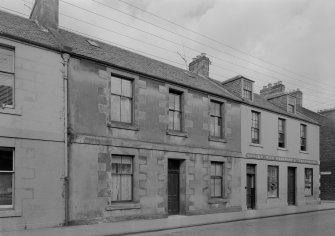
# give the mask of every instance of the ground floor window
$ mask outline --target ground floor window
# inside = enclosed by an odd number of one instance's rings
[[[14,165],[13,154],[13,150],[8,148],[1,148],[0,146],[0,208],[12,208],[13,206],[13,198],[14,178]]]
[[[112,201],[131,201],[132,199],[133,177],[133,158],[132,156],[112,155],[112,160],[111,185],[111,189]]]
[[[278,197],[278,192],[279,186],[278,182],[279,176],[278,166],[268,166],[268,197]]]
[[[305,168],[305,196],[310,196],[312,195],[313,183],[313,169],[311,168]]]
[[[223,169],[224,163],[222,162],[211,162],[211,197],[216,198],[224,197],[223,196]]]

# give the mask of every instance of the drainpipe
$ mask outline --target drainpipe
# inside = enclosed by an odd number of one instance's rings
[[[63,73],[64,105],[64,157],[64,175],[63,179],[64,183],[64,198],[65,216],[64,225],[68,225],[69,219],[69,166],[68,145],[68,63],[70,58],[70,54],[64,53],[62,55],[63,62],[62,60],[63,68]]]

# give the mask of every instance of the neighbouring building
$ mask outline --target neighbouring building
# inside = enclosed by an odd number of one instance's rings
[[[64,223],[64,164],[64,106],[63,59],[60,53],[59,45],[49,33],[43,32],[37,24],[27,19],[0,11],[0,145],[0,231],[58,226]]]
[[[0,56],[6,60],[0,62],[2,80],[0,96],[3,109],[0,109],[0,150],[1,170],[0,179],[0,230],[46,227],[67,224],[81,224],[141,218],[165,217],[171,214],[181,214],[185,215],[237,211],[294,205],[315,204],[319,203],[319,125],[302,106],[302,91],[286,92],[281,83],[265,87],[259,95],[254,92],[253,81],[240,75],[221,83],[208,77],[210,60],[204,53],[193,59],[187,71],[150,58],[59,28],[58,23],[58,0],[36,0],[30,20],[0,11]]]
[[[318,114],[320,115],[318,121],[319,120],[321,126],[320,131],[320,155],[321,187],[320,186],[321,195],[320,196],[322,200],[335,200],[335,108],[329,109],[319,111]]]

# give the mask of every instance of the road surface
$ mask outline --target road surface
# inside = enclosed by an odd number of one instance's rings
[[[135,234],[139,236],[195,236],[199,235],[210,236],[335,236],[335,210],[328,210],[326,211],[322,211],[300,214],[251,220],[228,223],[217,224],[176,229],[149,233]]]

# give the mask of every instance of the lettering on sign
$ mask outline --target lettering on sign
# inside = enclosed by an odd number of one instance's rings
[[[302,159],[289,157],[285,157],[268,155],[251,153],[247,153],[246,156],[246,158],[251,159],[266,160],[270,161],[287,162],[298,163],[305,164],[318,165],[319,163],[318,161],[312,160]]]

